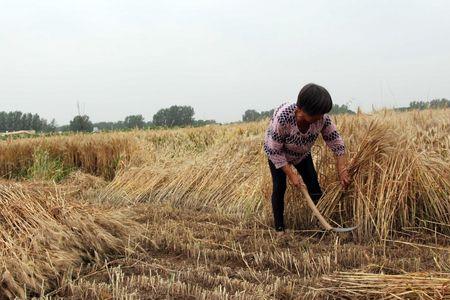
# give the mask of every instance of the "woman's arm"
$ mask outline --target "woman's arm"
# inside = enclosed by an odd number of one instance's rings
[[[277,169],[281,168],[288,164],[283,149],[287,134],[287,129],[280,122],[277,116],[274,116],[270,123],[266,133],[264,145],[264,149],[269,158],[273,163]]]
[[[342,138],[338,132],[336,126],[332,121],[329,115],[325,114],[324,117],[324,125],[321,132],[324,140],[328,147],[332,150],[335,155],[336,163],[336,167],[341,184],[345,189],[350,182],[350,179],[347,168],[347,160],[344,142]]]

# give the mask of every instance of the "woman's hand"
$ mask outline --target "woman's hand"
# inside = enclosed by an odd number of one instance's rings
[[[350,183],[350,178],[347,167],[347,160],[345,155],[341,155],[343,156],[337,156],[336,159],[336,166],[338,174],[339,179],[341,184],[344,189],[347,188]]]
[[[343,168],[342,170],[339,170],[339,177],[341,185],[345,190],[348,186],[350,182],[350,177],[348,173],[347,168]]]
[[[292,185],[293,185],[297,188],[300,188],[301,186],[305,186],[305,185],[300,175],[294,173],[292,176],[289,176],[289,179]]]
[[[282,167],[282,168],[284,172],[285,172],[291,183],[293,185],[298,188],[302,187],[300,186],[305,186],[305,185],[302,179],[299,174],[295,173],[292,168],[290,164],[288,164]]]

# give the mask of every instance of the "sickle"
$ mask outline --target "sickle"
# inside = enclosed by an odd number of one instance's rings
[[[333,227],[331,226],[321,214],[312,200],[309,194],[304,185],[303,184],[300,188],[300,189],[304,197],[306,198],[308,205],[312,211],[314,215],[319,221],[323,227],[327,230],[330,230],[336,232],[348,232],[353,230],[357,228],[357,226],[347,228],[337,227],[339,228]]]

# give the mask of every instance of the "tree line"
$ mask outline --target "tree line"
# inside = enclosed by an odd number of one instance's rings
[[[72,131],[75,132],[92,132],[95,128],[101,131],[139,129],[165,127],[202,126],[210,124],[217,124],[215,120],[197,120],[194,118],[195,112],[191,106],[180,106],[174,105],[167,108],[160,109],[153,117],[151,121],[146,121],[143,115],[129,115],[123,120],[115,122],[101,122],[93,123],[87,115],[78,115],[73,118],[68,125],[58,126],[54,119],[50,122],[36,114],[28,113],[24,113],[20,111],[5,112],[5,111],[0,112],[0,132],[27,130],[34,130],[38,132]],[[395,108],[400,111],[416,109],[433,109],[450,108],[450,100],[444,99],[434,99],[430,101],[414,101],[410,102],[408,107]],[[273,115],[274,110],[263,111],[259,112],[253,109],[247,109],[242,116],[242,122],[251,122],[269,118]],[[341,114],[346,113],[351,114],[355,113],[345,105],[334,104],[330,114]]]
[[[104,122],[92,123],[87,115],[80,115],[75,117],[70,123],[71,124],[59,128],[61,131],[92,132],[95,128],[101,131],[137,129],[165,127],[203,126],[210,124],[216,124],[216,120],[197,120],[194,118],[195,112],[191,106],[179,106],[175,105],[167,108],[160,109],[157,113],[153,115],[152,121],[146,121],[143,115],[132,115],[128,116],[123,120],[115,122]]]
[[[179,106],[175,105],[168,108],[160,109],[153,117],[151,121],[146,121],[143,115],[129,115],[123,120],[115,122],[99,122],[95,123],[91,121],[89,115],[78,115],[73,118],[69,124],[61,126],[57,125],[54,119],[50,122],[36,114],[24,113],[20,111],[0,112],[0,132],[8,132],[24,130],[34,130],[37,132],[54,132],[58,131],[91,132],[97,129],[102,131],[111,130],[124,130],[138,128],[138,129],[164,127],[202,126],[210,124],[216,124],[216,120],[198,120],[194,118],[194,109],[190,106]]]
[[[409,107],[409,109],[417,109],[421,110],[426,109],[437,109],[450,108],[450,100],[443,98],[441,99],[434,99],[430,101],[414,101],[410,102]]]
[[[7,132],[23,130],[34,130],[38,132],[52,132],[56,130],[56,123],[54,119],[50,122],[36,114],[28,113],[23,113],[20,111],[14,111],[10,112],[0,111],[0,132]]]

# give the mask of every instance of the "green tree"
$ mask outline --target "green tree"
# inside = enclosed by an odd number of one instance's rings
[[[330,112],[330,114],[355,114],[355,112],[349,109],[347,105],[345,105],[333,104],[333,106]]]
[[[88,116],[86,115],[80,116],[82,115],[79,115],[74,117],[74,118],[70,123],[69,127],[71,131],[80,132],[92,132],[93,130],[93,125]]]
[[[12,118],[11,116],[12,122],[12,130],[16,131],[19,130],[25,130],[24,125],[22,122],[22,112],[18,111],[14,111],[13,113],[12,111]]]
[[[242,117],[242,121],[245,122],[250,122],[257,121],[268,118],[272,117],[272,116],[274,112],[273,108],[272,110],[257,112],[257,111],[253,109],[250,109],[245,111],[243,116]]]
[[[130,115],[125,118],[124,123],[125,127],[131,129],[135,128],[139,128],[140,129],[144,127],[146,123],[145,122],[144,117],[141,115]]]
[[[3,111],[1,112],[0,113],[0,131],[4,132],[5,131],[7,130],[7,113]]]
[[[450,100],[444,98],[442,99],[434,99],[430,101],[430,108],[437,109],[450,108]]]
[[[173,127],[174,126],[182,126],[193,125],[194,121],[194,109],[190,106],[177,106],[175,105],[164,109],[160,109],[153,117],[153,124],[157,126]]]
[[[217,124],[215,120],[195,120],[193,124],[193,126],[197,126],[195,127],[209,125],[213,124]]]
[[[25,130],[48,131],[54,131],[56,126],[55,122],[48,124],[46,120],[42,118],[37,114],[23,113],[20,111],[6,112],[2,111],[0,114],[0,131],[12,131]]]
[[[421,101],[412,101],[409,106],[410,106],[411,109],[416,109],[420,110],[427,109],[430,107],[430,103],[429,102]]]
[[[36,131],[41,131],[43,126],[43,124],[38,114],[34,114],[32,117],[31,122],[31,129],[35,130]]]
[[[57,126],[56,120],[55,119],[51,119],[53,120],[48,124],[46,124],[44,131],[47,132],[56,132]]]
[[[247,109],[242,117],[243,122],[251,122],[260,120],[261,116],[260,113],[255,110],[251,109],[248,110]]]
[[[24,129],[30,129],[32,128],[32,124],[33,116],[31,113],[27,113],[22,115],[22,122],[24,125]]]
[[[273,108],[272,110],[266,111],[261,111],[260,116],[261,119],[270,118],[273,116],[274,110]]]

